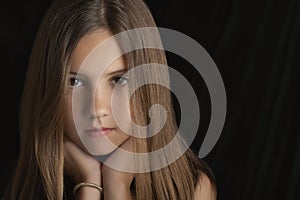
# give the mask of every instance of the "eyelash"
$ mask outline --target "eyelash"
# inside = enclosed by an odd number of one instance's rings
[[[128,78],[120,76],[116,76],[116,77],[111,78],[110,83],[114,86],[120,87],[126,85],[128,81]],[[76,77],[70,77],[69,82],[69,86],[72,88],[76,87],[81,86],[83,85],[83,81],[80,78]],[[125,81],[125,83],[123,82],[120,83],[120,78],[123,81]],[[77,85],[73,84],[77,81],[80,83],[75,84]]]
[[[111,83],[116,86],[120,87],[126,85],[128,81],[128,78],[121,76],[117,76],[115,77],[114,77],[111,79]],[[119,83],[120,79],[127,82],[124,83]]]
[[[80,78],[76,77],[70,77],[69,82],[70,80],[70,85],[69,86],[73,88],[73,87],[77,87],[82,85],[83,83],[83,82]],[[79,81],[80,83],[80,85],[75,85],[71,84],[74,82],[72,81]]]

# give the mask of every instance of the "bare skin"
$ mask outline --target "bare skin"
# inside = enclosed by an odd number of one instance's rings
[[[121,172],[102,164],[93,157],[85,152],[75,144],[68,139],[66,139],[64,144],[65,146],[65,169],[70,177],[72,177],[75,183],[84,182],[88,182],[95,183],[103,187],[104,191],[104,195],[105,199],[116,199],[114,200],[122,199],[127,200],[131,199],[130,185],[134,177],[133,174]],[[89,187],[81,187],[76,194],[76,199],[80,200],[81,199],[98,200],[101,198],[101,194],[97,189]],[[118,188],[118,192],[116,192],[115,188]]]
[[[70,87],[68,111],[65,117],[64,157],[64,165],[65,171],[73,180],[75,184],[82,182],[90,182],[100,185],[103,189],[105,199],[122,200],[128,200],[132,199],[130,191],[130,186],[134,178],[134,174],[122,172],[105,165],[98,161],[87,149],[81,139],[82,133],[78,132],[74,124],[72,105],[72,93],[82,90],[86,91],[86,85],[81,84],[80,80],[76,80]],[[110,105],[113,87],[118,85],[109,74],[125,69],[124,63],[122,59],[118,59],[109,66],[101,79],[97,84],[95,98],[91,104],[94,104],[96,115],[91,123],[93,126],[98,123],[104,127],[108,127],[112,129],[111,133],[104,138],[99,138],[95,137],[87,141],[93,143],[97,147],[90,147],[91,151],[99,155],[104,155],[113,152],[117,148],[121,148],[128,151],[132,151],[132,140],[130,136],[122,131],[116,124],[113,119]],[[79,67],[83,61],[95,46],[111,36],[110,32],[104,29],[100,29],[91,34],[86,36],[80,41],[73,54],[71,61],[71,71],[78,72]],[[216,198],[213,193],[211,184],[207,176],[202,175],[195,191],[194,199],[215,200]],[[101,199],[101,193],[95,188],[84,186],[77,191],[75,199],[79,200],[83,199],[96,200]],[[115,153],[112,153],[108,159],[114,156]],[[120,99],[127,99],[125,95]],[[91,75],[87,72],[86,74],[87,77]],[[85,117],[79,120],[84,121]],[[70,78],[76,79],[70,75]],[[117,193],[115,188],[118,188]],[[124,94],[126,93],[124,88]]]
[[[70,90],[68,98],[68,111],[65,117],[65,127],[64,150],[65,163],[64,166],[66,172],[73,180],[75,184],[82,182],[90,182],[100,185],[104,190],[104,195],[105,199],[120,199],[124,200],[131,199],[130,189],[130,185],[134,177],[132,173],[127,173],[116,170],[99,162],[87,149],[89,149],[97,155],[104,155],[115,151],[117,147],[130,151],[132,147],[130,136],[121,130],[116,124],[113,118],[111,110],[111,98],[113,89],[119,87],[118,91],[120,99],[126,99],[126,84],[126,80],[121,80],[117,77],[117,82],[115,76],[120,76],[117,72],[121,70],[126,70],[124,62],[121,57],[109,65],[105,72],[98,81],[95,87],[95,97],[90,94],[90,98],[83,99],[81,102],[94,105],[95,112],[93,117],[86,117],[85,113],[82,114],[81,111],[85,105],[78,105],[80,112],[76,113],[79,117],[80,121],[87,121],[87,126],[83,128],[79,127],[75,127],[73,116],[72,99],[72,94],[79,93],[75,98],[79,98],[87,94],[79,92],[86,92],[88,88],[94,86],[87,79],[92,80],[93,72],[94,69],[86,70],[83,75],[87,77],[84,81],[77,76],[70,74]],[[71,73],[77,73],[81,64],[91,51],[100,43],[111,36],[110,32],[104,29],[101,29],[83,37],[76,48],[71,59]],[[95,199],[100,200],[100,192],[95,188],[83,186],[76,192],[76,199],[87,199],[91,200]],[[85,131],[81,131],[99,125],[102,127],[107,127],[111,130],[109,134],[105,136],[88,135]],[[86,144],[83,144],[81,138],[85,138]],[[85,102],[92,98],[92,102]],[[116,154],[112,153],[108,159]],[[118,187],[118,192],[114,189]],[[96,132],[91,133],[96,135]]]

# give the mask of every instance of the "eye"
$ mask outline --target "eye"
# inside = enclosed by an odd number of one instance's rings
[[[120,76],[121,77],[117,76],[119,77],[115,77],[112,79],[112,83],[117,86],[122,86],[128,83],[128,79],[124,77]]]
[[[69,86],[72,87],[77,87],[82,85],[83,83],[81,79],[77,77],[70,77],[69,82]]]

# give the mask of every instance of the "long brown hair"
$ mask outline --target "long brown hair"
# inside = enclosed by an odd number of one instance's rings
[[[131,29],[141,27],[155,27],[156,25],[148,8],[142,0],[57,0],[52,4],[43,21],[37,34],[30,59],[22,101],[20,117],[20,126],[21,140],[20,157],[9,193],[8,199],[65,199],[65,192],[63,165],[63,136],[64,132],[63,119],[66,104],[67,76],[69,72],[68,64],[72,53],[79,41],[83,36],[100,28],[107,28],[114,34]],[[213,177],[208,167],[188,149],[179,159],[166,167],[152,172],[135,174],[135,193],[136,199],[192,199],[201,173],[207,174],[214,186]],[[170,91],[155,84],[149,84],[138,89],[131,98],[131,110],[133,114],[132,118],[137,124],[144,125],[149,124],[148,110],[152,105],[158,103],[164,106],[167,112],[168,116],[165,126],[156,136],[145,139],[136,139],[134,143],[135,151],[140,152],[150,152],[163,147],[175,136],[177,129]],[[156,63],[167,64],[164,52],[160,50],[150,49],[143,49],[126,54],[125,57],[128,68],[145,63]],[[168,80],[168,70],[149,70],[145,76],[155,76],[160,77],[164,80]],[[159,116],[156,121],[160,121]]]

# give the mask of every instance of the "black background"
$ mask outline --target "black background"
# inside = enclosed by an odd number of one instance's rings
[[[300,66],[299,58],[300,48],[300,1],[296,0],[279,1],[269,0],[212,0],[208,1],[200,0],[183,1],[175,0],[147,1],[158,26],[169,28],[179,31],[191,37],[204,47],[214,60],[223,78],[227,94],[227,116],[224,128],[220,138],[212,151],[204,159],[211,167],[216,177],[218,189],[218,199],[225,200],[300,199],[300,147],[299,110],[300,90],[299,86]],[[0,189],[1,195],[9,180],[16,162],[19,148],[18,123],[19,105],[29,58],[34,38],[40,23],[51,1],[18,1],[10,2],[7,6],[1,5],[0,19],[1,93],[1,143]],[[175,55],[169,55],[170,65],[178,66],[182,73],[187,76],[196,89],[200,102],[201,115],[202,119],[197,137],[192,145],[193,150],[198,151],[209,122],[209,97],[200,75],[195,76],[192,67]]]

